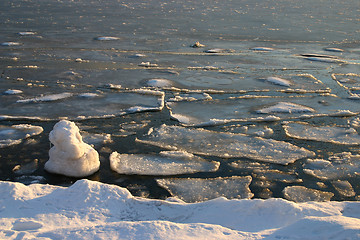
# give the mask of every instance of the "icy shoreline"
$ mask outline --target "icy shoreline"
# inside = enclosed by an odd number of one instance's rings
[[[88,180],[79,180],[70,187],[65,187],[37,184],[26,186],[20,183],[1,181],[0,186],[0,227],[0,239],[7,239],[102,239],[265,239],[360,239],[360,202],[317,202],[295,203],[282,199],[253,200],[243,199],[242,200],[221,198],[203,202],[190,204],[175,198],[170,198],[166,200],[158,200],[135,197],[126,189],[116,186]]]

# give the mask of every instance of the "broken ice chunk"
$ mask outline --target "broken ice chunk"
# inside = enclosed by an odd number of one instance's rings
[[[55,101],[71,97],[73,95],[70,93],[64,92],[66,93],[55,94],[47,95],[33,98],[27,99],[18,100],[17,103],[24,103],[41,102],[48,102]]]
[[[291,122],[284,125],[283,126],[287,136],[299,139],[312,140],[339,144],[350,145],[360,145],[360,136],[354,128],[330,127],[326,126],[318,127],[312,126],[308,124]]]
[[[159,179],[156,180],[159,185],[164,188],[168,190],[173,196],[177,197],[186,202],[197,202],[204,201],[220,197],[225,197],[230,199],[234,198],[243,199],[248,199],[253,197],[253,193],[250,191],[249,186],[252,180],[251,176],[239,177],[241,176],[234,176],[232,177],[224,177],[203,179],[197,178],[181,178]]]
[[[20,125],[6,126],[0,126],[0,148],[1,148],[17,144],[20,144],[23,140],[32,136],[38,135],[42,133],[43,132],[43,128],[39,126],[36,126],[28,124],[18,124]]]
[[[95,40],[102,41],[106,41],[119,40],[119,39],[118,37],[106,36],[100,36],[95,38],[93,39]]]
[[[334,194],[330,192],[326,192],[318,190],[307,188],[303,186],[287,186],[283,191],[284,197],[289,200],[296,202],[320,201],[322,202],[326,201],[330,201],[330,200],[334,195]]]
[[[271,182],[275,181],[287,183],[301,183],[302,181],[302,179],[298,178],[298,176],[294,174],[284,172],[277,170],[266,170],[256,169],[254,172],[254,176],[259,179],[267,181],[271,181]]]
[[[120,154],[114,151],[110,156],[110,163],[111,169],[121,174],[155,175],[171,175],[186,174],[200,172],[213,172],[218,170],[220,163],[215,161],[209,162],[201,158],[189,153],[176,151],[176,152],[170,151],[172,152],[162,152],[160,156],[159,155],[131,154]]]
[[[17,165],[12,169],[14,173],[18,174],[19,175],[27,174],[31,174],[37,170],[38,166],[38,159],[34,159],[34,160],[28,163],[20,165]]]
[[[137,141],[161,147],[172,150],[180,150],[207,156],[215,156],[225,158],[243,157],[262,161],[286,165],[294,162],[299,159],[316,155],[313,152],[296,146],[286,142],[278,141],[271,139],[265,139],[258,137],[254,137],[242,134],[234,134],[221,132],[217,132],[201,129],[191,129],[183,127],[162,125],[160,128],[155,129],[141,139],[137,139]]]
[[[277,77],[270,77],[266,78],[266,81],[274,84],[282,86],[289,87],[292,85],[290,81],[288,80]]]
[[[272,106],[257,110],[256,112],[259,113],[267,114],[272,113],[299,113],[314,112],[316,111],[312,108],[302,105],[289,102],[278,102],[278,103]]]
[[[347,197],[352,197],[356,195],[356,194],[350,182],[346,181],[336,180],[338,181],[335,181],[331,182],[334,187],[338,192],[341,195]]]
[[[160,88],[165,87],[169,87],[173,85],[172,81],[167,79],[158,78],[154,78],[154,79],[147,80],[146,82],[146,86]]]
[[[305,165],[303,170],[305,173],[323,180],[335,180],[358,176],[360,171],[360,155],[353,155],[349,152],[343,152],[335,155],[329,158],[329,160],[319,159],[308,159]]]

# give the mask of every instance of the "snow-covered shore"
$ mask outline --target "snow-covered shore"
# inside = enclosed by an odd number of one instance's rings
[[[62,187],[38,184],[26,186],[20,183],[0,181],[0,239],[173,239],[323,239],[360,239],[360,202],[317,202],[295,203],[283,199],[253,200],[228,200],[224,198],[219,198],[204,202],[189,204],[175,198],[170,198],[166,200],[158,200],[133,197],[125,188],[87,180],[80,180],[69,187]]]

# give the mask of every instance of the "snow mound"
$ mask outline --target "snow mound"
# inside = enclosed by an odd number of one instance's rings
[[[7,239],[265,239],[358,239],[360,230],[360,202],[316,202],[296,203],[281,199],[256,200],[238,199],[228,200],[222,197],[209,201],[191,204],[178,201],[156,200],[134,197],[125,189],[120,187],[87,180],[80,180],[68,188],[62,187],[38,184],[33,184],[28,186],[18,183],[0,181],[0,239]]]
[[[99,156],[96,150],[89,145],[83,142],[79,129],[74,123],[66,120],[60,120],[49,134],[49,139],[54,146],[50,149],[49,154],[50,158],[45,164],[45,169],[50,172],[73,177],[82,177],[90,175],[99,170],[100,165]]]

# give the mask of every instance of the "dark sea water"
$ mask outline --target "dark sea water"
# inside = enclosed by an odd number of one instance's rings
[[[50,147],[48,136],[55,123],[62,119],[72,120],[78,125],[84,137],[100,154],[101,166],[99,171],[87,178],[128,188],[134,195],[153,198],[167,198],[172,193],[159,185],[155,179],[201,178],[205,179],[238,176],[252,176],[250,188],[255,198],[284,197],[284,189],[289,186],[301,186],[334,194],[331,200],[360,200],[360,149],[358,140],[360,131],[360,1],[311,0],[299,1],[292,0],[186,1],[107,1],[3,0],[0,5],[0,124],[2,128],[23,124],[41,126],[44,130],[41,134],[24,139],[18,144],[0,148],[0,179],[27,183],[37,182],[68,186],[77,179],[48,173],[44,169]],[[120,174],[110,169],[109,156],[114,150],[120,153],[158,155],[172,139],[172,145],[201,156],[208,161],[221,162],[218,171],[166,176]],[[300,157],[287,165],[277,162],[277,152],[272,150],[265,156],[255,152],[243,155],[237,153],[250,153],[250,149],[232,150],[225,155],[217,154],[227,148],[222,133],[246,134],[250,140],[261,136],[260,147],[264,139],[272,139],[312,151],[313,155]],[[163,124],[191,130],[185,138],[175,136],[164,142],[144,143],[150,130],[160,128]],[[212,130],[211,138],[198,139],[197,128]],[[279,103],[292,103],[281,110],[266,110]],[[0,141],[7,140],[6,132],[0,130]],[[295,149],[283,149],[285,153],[292,153]],[[191,48],[197,42],[205,46]],[[14,94],[9,94],[8,90],[21,90]]]

